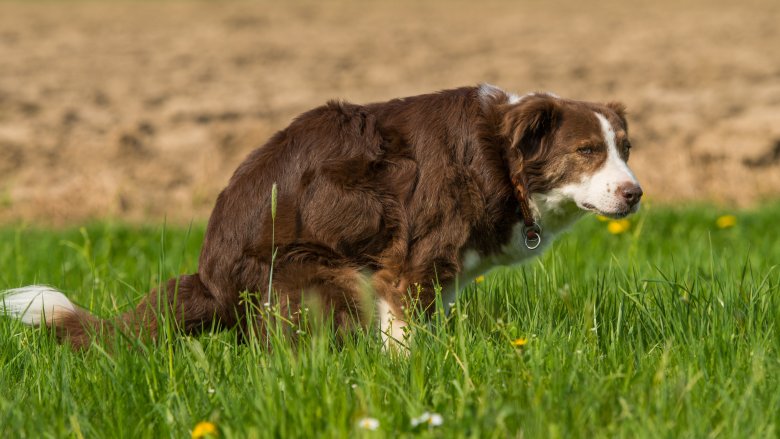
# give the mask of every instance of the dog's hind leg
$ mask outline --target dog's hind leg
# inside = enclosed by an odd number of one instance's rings
[[[270,305],[291,324],[297,327],[303,324],[301,320],[304,315],[312,326],[321,326],[323,322],[332,323],[334,328],[341,335],[352,332],[356,329],[368,327],[372,317],[374,298],[369,274],[349,265],[325,264],[313,261],[283,263],[275,268],[273,276],[273,297]]]

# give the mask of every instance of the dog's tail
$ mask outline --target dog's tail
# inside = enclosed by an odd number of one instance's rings
[[[83,347],[88,344],[90,335],[89,329],[96,329],[100,324],[100,320],[86,311],[78,307],[61,292],[48,286],[35,285],[5,291],[0,299],[3,313],[9,317],[16,319],[29,326],[39,326],[44,325],[53,329],[59,338],[63,339],[71,335],[68,340],[75,347]]]
[[[10,290],[0,293],[0,314],[16,319],[29,326],[39,326],[44,325],[51,328],[60,342],[69,344],[76,349],[87,348],[95,335],[101,333],[105,336],[110,336],[119,331],[136,336],[156,338],[159,330],[158,318],[167,306],[178,327],[191,334],[214,320],[230,317],[220,312],[223,308],[214,305],[218,302],[201,281],[197,274],[185,275],[170,280],[160,289],[155,289],[133,310],[111,319],[104,320],[77,306],[61,292],[48,286],[35,285]]]

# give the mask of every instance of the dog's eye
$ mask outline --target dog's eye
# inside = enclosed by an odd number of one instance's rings
[[[594,151],[595,150],[591,147],[581,147],[577,149],[577,151],[578,153],[584,155],[589,155],[593,153]]]
[[[626,140],[623,145],[624,149],[628,151],[629,150],[632,148],[632,143],[631,145],[630,141]]]

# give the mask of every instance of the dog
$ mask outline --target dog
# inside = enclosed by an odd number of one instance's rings
[[[194,334],[208,327],[254,326],[262,337],[267,326],[260,318],[247,316],[246,299],[258,306],[273,306],[294,320],[306,303],[315,302],[332,317],[332,325],[345,330],[378,324],[384,343],[404,343],[406,313],[413,308],[429,314],[434,309],[439,287],[445,304],[454,300],[459,289],[495,265],[511,265],[539,255],[552,240],[589,211],[617,219],[638,211],[643,191],[627,163],[631,147],[624,105],[614,102],[601,104],[565,99],[549,93],[513,94],[491,85],[484,84],[365,105],[333,101],[300,115],[242,162],[218,198],[209,220],[196,274],[178,276],[151,292],[134,310],[104,321],[70,302],[61,292],[46,286],[31,286],[7,291],[3,298],[5,313],[29,325],[48,325],[60,341],[80,350],[89,346],[96,333],[114,330],[157,336],[161,306],[167,307],[182,332]]]

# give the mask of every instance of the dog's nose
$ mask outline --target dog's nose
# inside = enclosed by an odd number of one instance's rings
[[[633,206],[637,204],[640,200],[643,194],[643,192],[640,186],[636,184],[632,183],[625,183],[618,188],[618,192],[629,206]]]

